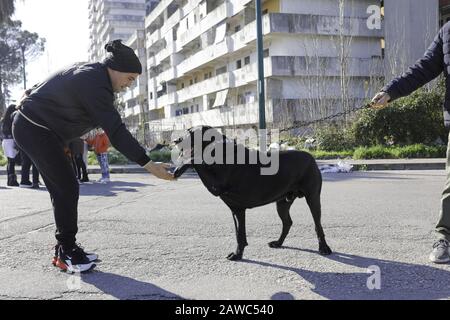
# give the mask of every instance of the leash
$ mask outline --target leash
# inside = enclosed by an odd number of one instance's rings
[[[294,122],[294,125],[290,127],[281,129],[280,132],[283,132],[298,128],[311,126],[311,125],[323,122],[336,118],[340,117],[347,114],[355,112],[361,110],[371,108],[373,105],[372,101],[371,103],[370,103],[352,108],[346,111],[341,112],[325,117],[322,118],[309,121],[298,121]]]

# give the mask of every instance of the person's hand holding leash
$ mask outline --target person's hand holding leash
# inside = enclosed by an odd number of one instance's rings
[[[374,97],[371,102],[372,106],[372,108],[379,109],[381,109],[387,106],[391,98],[389,94],[385,92],[378,92]]]
[[[152,161],[149,161],[144,167],[148,172],[152,174],[158,178],[171,181],[176,180],[173,174],[168,172],[167,169],[171,168],[170,164],[162,163],[156,163]]]

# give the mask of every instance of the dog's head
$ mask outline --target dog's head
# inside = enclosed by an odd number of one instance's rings
[[[189,129],[186,134],[173,141],[172,145],[177,148],[184,164],[190,163],[191,164],[199,164],[203,163],[203,153],[205,149],[209,146],[214,143],[225,143],[228,141],[227,137],[218,130],[210,126],[198,126]]]

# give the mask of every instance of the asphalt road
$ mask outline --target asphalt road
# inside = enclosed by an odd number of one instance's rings
[[[322,196],[323,224],[328,243],[335,253],[325,258],[317,253],[318,246],[311,215],[303,199],[296,201],[291,210],[294,223],[282,249],[270,249],[267,243],[278,238],[282,226],[273,204],[247,211],[247,235],[249,244],[240,263],[224,259],[236,246],[232,215],[221,200],[210,195],[198,179],[192,177],[173,182],[164,182],[146,174],[116,174],[109,185],[89,184],[81,186],[78,239],[87,250],[99,253],[101,260],[94,272],[78,277],[60,272],[50,264],[54,242],[54,225],[48,192],[0,187],[0,299],[450,299],[450,265],[434,265],[427,260],[435,237],[433,231],[438,215],[440,195],[444,180],[444,171],[379,171],[344,174],[324,174],[324,184]],[[0,177],[0,185],[5,186],[5,175]]]

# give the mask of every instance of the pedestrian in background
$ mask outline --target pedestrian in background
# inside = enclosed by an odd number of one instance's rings
[[[17,182],[17,178],[15,170],[16,158],[18,154],[18,150],[12,135],[12,118],[14,113],[16,109],[16,105],[12,104],[7,109],[2,120],[2,133],[4,137],[2,142],[2,146],[4,154],[7,159],[7,186],[14,187],[19,187],[19,183]]]
[[[92,147],[96,155],[99,165],[100,165],[102,177],[97,181],[100,183],[106,183],[110,182],[109,162],[108,155],[108,149],[110,144],[109,140],[107,136],[103,130],[98,130],[95,136],[92,138],[87,139],[87,143]]]

